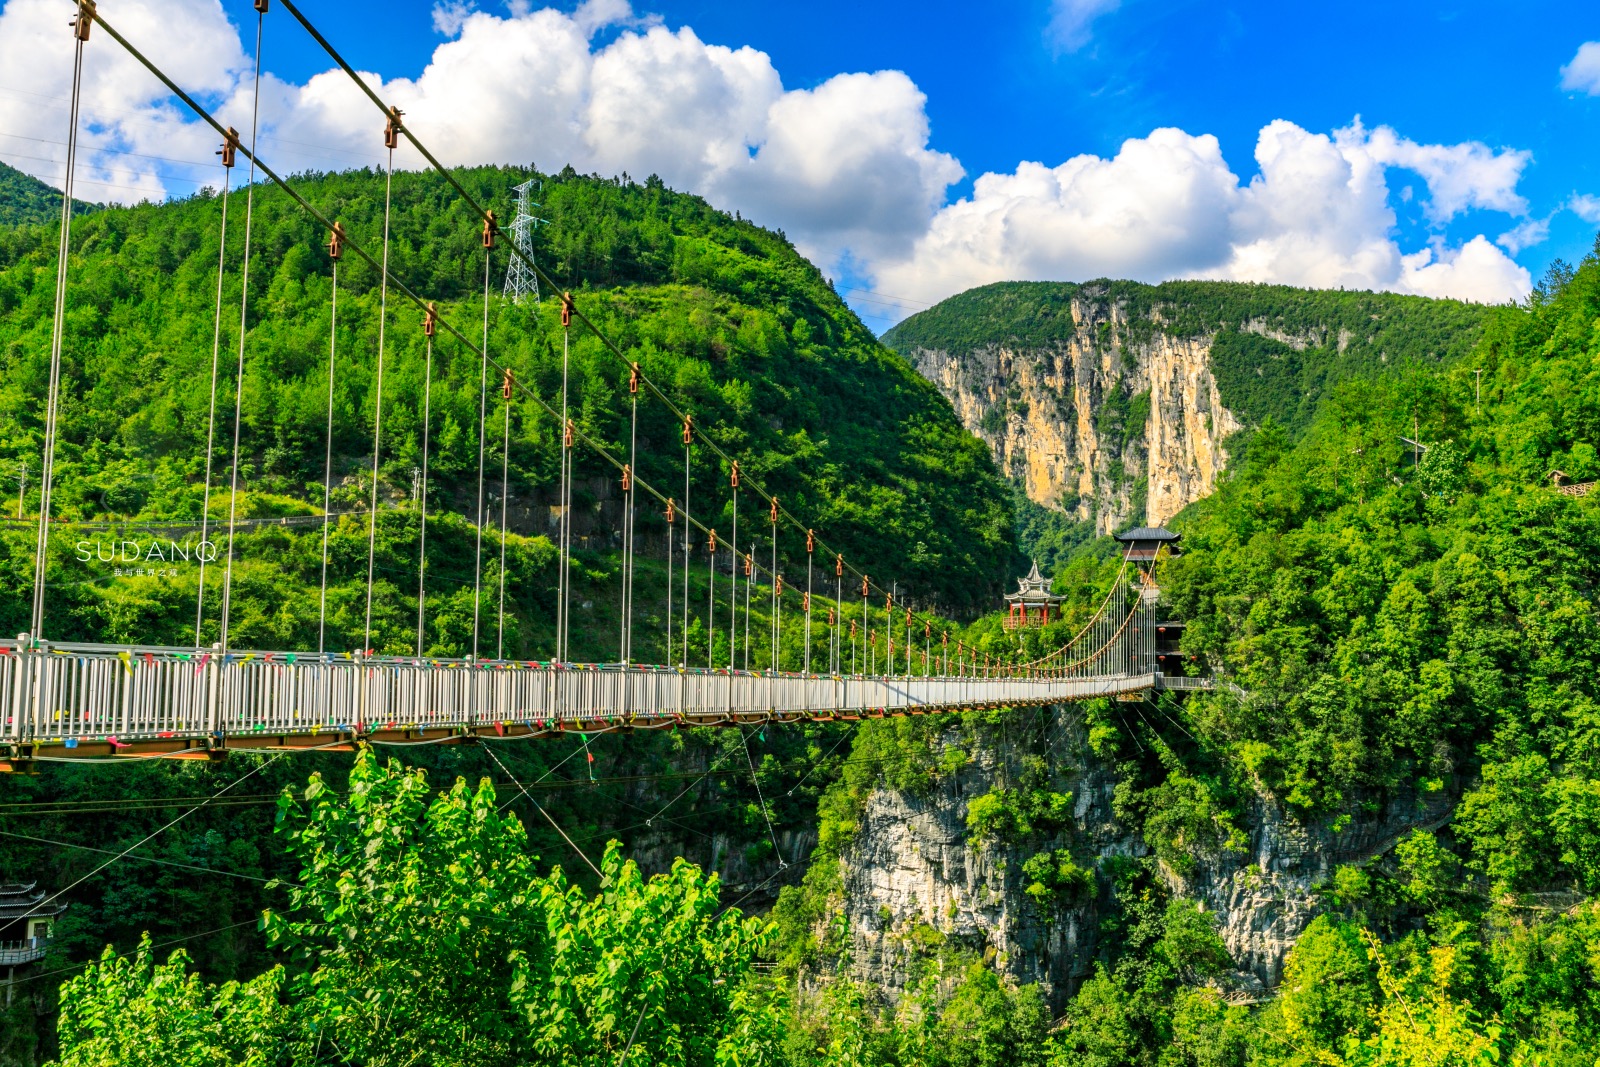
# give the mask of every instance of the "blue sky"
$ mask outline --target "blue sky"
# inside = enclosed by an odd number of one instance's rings
[[[832,274],[874,327],[972,284],[1004,277],[1195,276],[1376,287],[1489,300],[1513,298],[1557,256],[1576,260],[1592,246],[1600,209],[1595,141],[1600,111],[1600,43],[1600,5],[1356,2],[1337,5],[1068,0],[986,4],[741,4],[599,0],[556,7],[305,1],[306,10],[359,68],[380,74],[394,97],[413,104],[414,128],[456,162],[493,159],[663,176],[787,233]],[[205,133],[182,125],[131,71],[106,60],[86,106],[90,163],[106,197],[183,194],[207,179]],[[281,12],[273,13],[263,54],[269,74],[266,153],[308,166],[379,161],[360,131],[373,120],[340,101],[325,58]],[[208,100],[243,124],[254,18],[242,0],[121,0],[121,18]],[[6,0],[0,11],[0,72],[0,134],[0,158],[58,182],[62,118],[38,106],[63,79],[53,34],[60,7],[46,0]],[[1262,175],[1257,146],[1268,146],[1276,167]],[[644,102],[665,108],[646,124]]]

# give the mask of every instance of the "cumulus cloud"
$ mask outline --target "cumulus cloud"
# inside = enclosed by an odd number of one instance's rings
[[[1561,86],[1564,90],[1585,93],[1589,95],[1600,95],[1600,41],[1585,42],[1580,46],[1572,61],[1561,69],[1562,79]]]
[[[703,43],[690,27],[673,30],[636,17],[626,0],[586,0],[571,13],[513,5],[509,15],[480,10],[469,0],[441,0],[432,8],[433,27],[445,37],[415,79],[362,75],[405,112],[407,121],[449,165],[510,160],[605,173],[658,174],[669,183],[787,230],[803,250],[824,263],[906,254],[963,170],[953,158],[930,148],[924,95],[902,72],[843,73],[810,89],[787,90],[765,52]],[[117,176],[108,198],[121,200],[191,191],[195,180],[170,189],[162,173],[180,178],[206,173],[214,136],[169,105],[150,77],[133,70],[117,48],[94,49],[87,81],[85,142],[92,173]],[[262,89],[263,157],[281,171],[359,165],[381,161],[381,121],[340,71],[327,70],[298,85],[265,74]],[[216,0],[128,0],[117,10],[118,27],[241,130],[248,128],[251,101],[250,62]],[[54,0],[10,0],[0,14],[0,67],[51,100],[66,97],[71,41]],[[33,124],[22,119],[38,100],[0,98],[0,129],[63,140],[66,114]],[[191,166],[159,166],[114,152],[146,152],[159,144],[161,155],[191,160]],[[60,168],[37,160],[33,172],[59,184]],[[422,162],[402,147],[396,165],[417,167]],[[604,27],[620,29],[602,48],[592,42]],[[22,154],[0,139],[0,151],[27,166]]]
[[[82,81],[78,194],[82,199],[129,201],[164,198],[169,188],[162,171],[191,172],[179,161],[210,159],[215,138],[170,103],[164,88],[133,59],[98,33],[85,53]],[[59,187],[64,173],[64,147],[68,127],[73,41],[59,5],[45,0],[13,0],[0,10],[0,71],[6,72],[0,98],[0,155]],[[246,73],[248,62],[236,28],[229,23],[217,0],[174,0],[118,6],[117,28],[132,40],[143,42],[147,56],[194,92],[212,96],[230,91]]]
[[[1548,237],[1550,218],[1539,219],[1529,218],[1497,237],[1495,243],[1506,249],[1512,256],[1525,249],[1541,243]]]
[[[1120,6],[1120,0],[1054,0],[1047,36],[1058,49],[1065,52],[1077,51],[1090,42],[1093,22],[1101,16],[1113,12]]]
[[[1402,271],[1399,284],[1389,287],[1418,295],[1490,303],[1498,303],[1524,296],[1530,288],[1531,280],[1527,271],[1511,260],[1480,234],[1457,249],[1425,249],[1402,258]]]
[[[1514,186],[1527,157],[1477,146],[1416,145],[1383,127],[1368,133],[1359,122],[1327,136],[1279,119],[1260,130],[1255,155],[1259,174],[1244,184],[1225,161],[1215,139],[1166,128],[1125,142],[1114,157],[1078,156],[1054,168],[1025,162],[1012,174],[985,174],[976,180],[972,195],[940,210],[910,257],[880,266],[876,280],[883,290],[926,301],[979,284],[1015,278],[1077,280],[1105,275],[1150,280],[1181,277],[1266,281],[1313,287],[1371,288],[1493,302],[1520,298],[1531,285],[1527,272],[1481,235],[1455,249],[1440,242],[1407,255],[1395,240],[1387,170],[1400,165],[1421,175],[1432,197],[1445,201],[1429,215],[1446,220],[1471,207],[1518,213],[1527,208]]]
[[[1584,221],[1593,224],[1600,224],[1600,196],[1574,193],[1568,200],[1567,206]]]
[[[1194,277],[1369,288],[1502,301],[1527,292],[1528,274],[1508,257],[1543,237],[1517,190],[1529,154],[1477,144],[1426,144],[1359,123],[1325,134],[1277,120],[1259,131],[1255,177],[1242,181],[1212,136],[1165,128],[1127,141],[1110,158],[1079,154],[1054,167],[1037,161],[978,177],[969,195],[951,204],[947,189],[964,175],[959,161],[933,147],[924,93],[897,71],[843,73],[806,88],[787,89],[767,53],[703,42],[693,30],[638,18],[626,0],[587,0],[569,13],[517,0],[488,12],[469,0],[439,0],[431,11],[442,40],[415,78],[365,74],[446,164],[534,161],[548,169],[650,174],[787,233],[828,271],[846,269],[884,291],[927,303],[993,280]],[[216,177],[214,134],[173,105],[156,81],[112,45],[91,48],[85,70],[80,196],[125,201],[185,192]],[[60,164],[46,161],[64,137],[72,42],[54,0],[5,0],[0,12],[0,70],[28,92],[0,91],[0,155],[59,185]],[[230,24],[218,0],[118,0],[117,25],[184,85],[249,136],[252,61],[243,42],[254,26]],[[261,88],[262,156],[283,172],[381,163],[381,118],[341,71],[326,70],[295,83],[267,71]],[[1413,251],[1399,246],[1388,175],[1398,169],[1419,176],[1424,216],[1437,227],[1470,211],[1499,211],[1521,220],[1493,243],[1483,236],[1452,245],[1438,236]],[[1075,41],[1114,0],[1064,0],[1055,8],[1065,41]],[[1567,205],[1585,218],[1600,217],[1600,198],[1574,196]],[[424,162],[403,146],[396,164],[417,168]]]
[[[1375,160],[1387,165],[1409,169],[1423,176],[1432,195],[1425,211],[1434,222],[1446,222],[1469,208],[1482,208],[1519,215],[1527,213],[1527,202],[1515,191],[1523,171],[1533,157],[1530,151],[1508,149],[1497,151],[1478,141],[1451,145],[1423,145],[1402,137],[1382,126],[1366,138],[1366,149]],[[1359,139],[1362,132],[1359,118],[1350,131],[1342,131]]]
[[[881,271],[884,290],[933,300],[982,282],[1005,279],[1060,278],[1102,274],[1142,278],[1197,271],[1215,266],[1239,192],[1214,136],[1193,137],[1179,130],[1156,130],[1149,138],[1129,140],[1114,159],[1080,155],[1055,168],[1025,162],[1012,174],[985,174],[976,180],[973,195],[939,211],[910,257]]]

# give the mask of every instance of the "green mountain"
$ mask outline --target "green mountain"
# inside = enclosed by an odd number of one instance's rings
[[[883,335],[884,344],[903,352],[921,348],[966,352],[998,344],[1026,350],[1076,342],[1124,352],[1157,337],[1210,340],[1210,364],[1225,405],[1252,426],[1269,417],[1298,431],[1308,424],[1329,387],[1341,380],[1409,363],[1438,364],[1452,361],[1472,349],[1487,309],[1455,301],[1365,291],[1319,290],[1252,283],[1177,280],[1156,285],[1101,279],[1083,283],[1000,282],[963,292],[909,318]],[[1082,319],[1091,322],[1095,337],[1085,337]]]
[[[60,219],[61,193],[43,182],[0,162],[0,226],[50,224]],[[99,205],[75,201],[75,214],[84,214],[99,209]]]
[[[1337,382],[1400,368],[1429,368],[1458,361],[1476,343],[1487,309],[1475,305],[1382,293],[1304,290],[1282,286],[1202,281],[1155,284],[1102,280],[1083,283],[1000,283],[962,293],[904,321],[883,337],[950,398],[968,429],[985,440],[1018,493],[1018,543],[1031,555],[1052,568],[1093,537],[1137,525],[1162,523],[1214,489],[1230,459],[1238,459],[1249,437],[1239,433],[1273,422],[1297,436],[1306,429]]]
[[[605,734],[562,742],[408,749],[435,777],[339,755],[49,768],[0,778],[9,813],[0,866],[74,887],[55,959],[0,1014],[4,1055],[51,1054],[14,1038],[53,1006],[29,995],[112,941],[120,949],[62,992],[61,1062],[628,1062],[957,1067],[1282,1067],[1444,1064],[1591,1067],[1600,1037],[1600,623],[1600,249],[1574,270],[1558,263],[1523,306],[1486,309],[1350,294],[1197,288],[1181,307],[1108,282],[1053,306],[1053,336],[1025,333],[893,335],[910,357],[979,379],[983,361],[1040,373],[994,382],[987,412],[1016,441],[1074,415],[1118,461],[1085,484],[1091,534],[1118,491],[1161,502],[1148,439],[1180,413],[1197,442],[1230,446],[1207,491],[1170,515],[1184,548],[1157,576],[1191,663],[1234,684],[1205,694],[753,731]],[[924,582],[990,582],[1008,562],[1006,486],[947,404],[869,336],[784,241],[658,186],[548,176],[539,253],[639,359],[790,499],[836,521],[868,567],[922,566]],[[197,516],[210,362],[214,200],[94,214],[76,227],[61,492],[71,518]],[[244,514],[309,515],[318,504],[330,277],[315,234],[271,192],[258,200],[245,392]],[[445,340],[436,345],[437,562],[431,642],[459,650],[473,532],[458,515],[475,493],[478,366]],[[53,270],[47,226],[0,230],[0,449],[8,462],[33,454]],[[431,178],[400,175],[395,263],[457,321],[475,324],[483,269],[475,229]],[[184,639],[194,584],[76,573],[64,530],[51,603],[63,632]],[[513,645],[539,649],[551,575],[545,526],[557,428],[519,404],[508,461],[517,481]],[[243,541],[236,609],[252,641],[303,641],[314,622],[316,538],[276,525]],[[340,272],[339,507],[359,511],[377,339],[375,279],[349,258]],[[387,493],[402,498],[417,448],[418,321],[409,309],[388,319]],[[549,397],[557,381],[562,335],[547,303],[491,306],[491,344]],[[605,543],[609,473],[585,465],[580,503],[598,545],[581,553],[584,649],[604,650],[615,559]],[[380,523],[380,630],[392,647],[408,639],[415,512],[393,506]],[[627,411],[626,370],[575,338],[576,418],[620,445]],[[334,629],[348,648],[360,610],[366,527],[359,514],[334,532]],[[306,185],[359,236],[375,231],[381,186],[371,174],[316,177]],[[662,862],[693,847],[703,868],[742,874],[738,894],[681,863],[648,884],[603,841],[616,835]],[[640,406],[646,478],[682,477],[677,425]],[[1081,554],[1065,570],[1074,611],[1091,602],[1115,567]],[[25,602],[27,529],[6,534],[4,611]],[[962,635],[1001,659],[1036,651],[988,617]],[[1041,955],[1069,956],[1073,984],[1050,1003],[1028,969]],[[1270,987],[1244,983],[1239,956],[1293,943]],[[496,206],[525,172],[484,169],[466,175]],[[782,883],[772,926],[727,911]],[[722,492],[724,472],[696,470],[695,498]],[[249,768],[258,782],[194,809]],[[1159,393],[1166,372],[1194,385]]]
[[[876,340],[786,239],[651,182],[477,167],[457,179],[507,218],[513,186],[531,177],[544,182],[535,255],[576,291],[580,306],[725,449],[742,457],[746,487],[757,480],[857,567],[956,613],[987,609],[1013,565],[1010,502],[982,445],[964,432],[939,394]],[[203,193],[185,201],[98,212],[73,226],[55,514],[71,520],[198,521],[204,489],[220,204]],[[304,516],[321,507],[332,274],[321,231],[278,189],[255,190],[241,435],[241,516]],[[39,463],[56,245],[47,227],[16,227],[0,236],[0,471]],[[558,483],[559,421],[519,398],[509,426],[510,653],[547,656],[554,581],[548,519]],[[390,269],[474,338],[482,332],[484,263],[478,227],[436,175],[395,175]],[[52,557],[54,636],[191,640],[195,574],[130,581],[80,561],[65,533]],[[367,501],[379,332],[377,273],[350,253],[340,265],[334,409],[335,511],[362,511]],[[321,537],[289,528],[241,539],[233,641],[272,648],[315,642]],[[433,506],[469,516],[477,504],[479,362],[442,332],[434,351],[429,468]],[[383,497],[401,504],[422,461],[421,415],[426,349],[419,311],[391,291],[384,344]],[[489,348],[547,401],[559,406],[564,342],[555,299],[516,305],[498,296],[505,255],[497,253],[490,275]],[[581,329],[571,331],[571,402],[577,426],[623,454],[629,439],[628,367]],[[430,646],[442,653],[471,647],[473,531],[444,517],[431,525]],[[578,595],[610,605],[619,514],[615,470],[579,448],[574,502],[588,552]],[[379,534],[378,647],[411,647],[418,532],[415,508],[385,509]],[[235,202],[229,218],[211,518],[226,516],[222,477],[231,459],[232,368],[237,357],[243,213]],[[376,252],[385,184],[377,173],[305,176],[296,189]],[[355,514],[334,533],[330,602],[338,647],[359,646],[364,612],[365,522]],[[683,497],[684,455],[677,419],[646,395],[638,403],[639,473],[670,496]],[[695,515],[731,535],[730,475],[695,450],[690,497]],[[0,624],[15,632],[23,618],[31,545],[20,535],[8,541]],[[579,635],[575,652],[615,656],[616,620],[596,608],[594,634]],[[764,502],[746,489],[740,531],[770,553]],[[794,590],[805,570],[804,536],[784,530],[778,556]],[[652,502],[638,520],[642,543],[662,557],[665,525]],[[483,450],[498,480],[505,426],[496,400]]]
[[[1600,678],[1595,647],[1600,565],[1600,242],[1576,270],[1558,262],[1524,305],[1473,310],[1473,342],[1438,359],[1419,349],[1332,380],[1297,435],[1265,416],[1212,492],[1171,519],[1183,552],[1158,568],[1157,581],[1190,663],[1238,687],[1138,703],[1090,702],[1056,720],[968,716],[959,730],[865,723],[851,762],[869,751],[883,766],[847,766],[821,800],[821,848],[801,888],[786,891],[776,910],[790,966],[804,973],[855,972],[866,989],[889,973],[905,976],[893,1014],[835,991],[803,1018],[805,1048],[839,1047],[857,1033],[879,1043],[876,1064],[941,1043],[963,1051],[915,1062],[1262,1067],[1505,1063],[1590,1067],[1600,1027],[1593,967],[1600,951]],[[960,869],[1020,872],[988,883],[977,907],[956,895],[971,883],[940,874],[964,816],[966,857]],[[1042,1003],[1045,969],[1065,952],[1081,977],[1061,1011]],[[1240,979],[1246,958],[1291,942],[1280,966]],[[1062,582],[1076,597],[1097,566],[1080,555]],[[1241,1005],[1219,995],[1217,985],[1254,989]],[[972,766],[1009,765],[1009,773],[973,774]],[[920,902],[951,900],[946,916]]]

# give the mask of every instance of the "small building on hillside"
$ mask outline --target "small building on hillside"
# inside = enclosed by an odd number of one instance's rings
[[[1007,630],[1033,626],[1040,627],[1061,618],[1061,605],[1065,599],[1050,592],[1051,581],[1041,575],[1035,561],[1027,577],[1019,579],[1019,589],[1005,596],[1008,607],[1008,612],[1005,624]]]
[[[1115,539],[1124,545],[1124,559],[1149,566],[1162,556],[1169,557],[1179,554],[1178,545],[1182,536],[1162,527],[1140,527],[1115,535]]]
[[[43,957],[51,936],[54,922],[66,909],[66,904],[53,901],[44,890],[37,888],[37,883],[2,883],[0,887],[0,966],[11,968],[33,962]]]

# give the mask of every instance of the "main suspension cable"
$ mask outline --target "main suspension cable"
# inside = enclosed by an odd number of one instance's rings
[[[254,0],[258,20],[255,51],[251,139],[249,153],[251,167],[248,178],[245,230],[241,276],[241,305],[235,392],[234,435],[232,459],[227,560],[225,571],[220,634],[220,646],[224,654],[228,648],[231,604],[231,583],[234,563],[243,393],[249,284],[249,273],[253,216],[253,201],[257,138],[259,130],[259,97],[263,32],[268,0]]]

